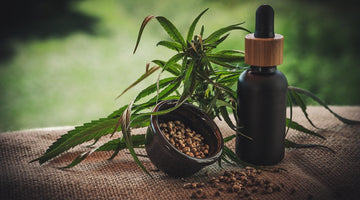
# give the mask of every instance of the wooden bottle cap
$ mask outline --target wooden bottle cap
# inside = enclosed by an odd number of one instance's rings
[[[264,67],[269,66],[276,66],[282,64],[283,60],[283,53],[284,37],[279,34],[275,34],[275,38],[256,38],[253,33],[245,36],[245,63],[254,66],[260,66]]]

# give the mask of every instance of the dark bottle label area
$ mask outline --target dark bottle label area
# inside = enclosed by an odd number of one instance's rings
[[[258,67],[252,66],[251,69],[244,71],[239,77],[237,93],[238,95],[238,104],[237,113],[239,120],[240,132],[252,138],[251,140],[240,135],[236,136],[236,153],[239,158],[247,162],[258,165],[270,165],[278,163],[283,159],[285,150],[284,143],[286,119],[287,80],[283,73],[276,69],[276,67]]]

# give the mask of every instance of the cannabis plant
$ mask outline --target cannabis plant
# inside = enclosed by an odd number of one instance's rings
[[[217,50],[218,45],[225,41],[231,32],[236,30],[250,32],[241,23],[230,25],[219,29],[207,36],[203,35],[206,29],[201,25],[200,33],[195,35],[194,31],[200,18],[209,9],[206,9],[195,18],[190,27],[185,38],[180,33],[176,27],[166,18],[162,16],[149,16],[145,18],[141,25],[134,51],[134,54],[138,46],[143,32],[149,21],[156,19],[171,39],[157,42],[157,46],[164,46],[176,54],[167,60],[152,60],[153,66],[146,64],[145,73],[119,95],[120,96],[153,73],[158,72],[157,80],[151,85],[139,92],[137,96],[128,104],[115,111],[108,116],[77,127],[62,136],[50,146],[44,154],[32,161],[37,161],[41,164],[80,144],[90,141],[94,141],[92,150],[81,154],[74,159],[66,168],[75,166],[93,152],[98,151],[114,151],[113,155],[109,159],[114,158],[120,150],[128,149],[135,161],[144,171],[148,172],[139,160],[133,148],[145,147],[145,135],[131,135],[131,128],[146,127],[150,122],[150,115],[158,115],[165,114],[177,108],[185,102],[189,102],[198,106],[212,118],[218,118],[224,121],[235,133],[231,136],[224,138],[224,144],[239,134],[245,137],[238,129],[236,111],[236,85],[239,75],[249,67],[244,64],[244,52],[237,50]],[[290,115],[287,121],[287,131],[291,128],[319,138],[326,139],[321,135],[306,128],[292,120],[292,106],[295,104],[299,106],[311,125],[315,126],[308,116],[303,96],[308,96],[323,106],[342,122],[349,124],[360,123],[345,119],[335,113],[317,97],[308,91],[299,88],[288,86],[288,101],[290,109]],[[219,164],[223,161],[240,165],[246,165],[235,154],[232,150],[225,145]],[[151,108],[161,101],[169,99],[178,99],[177,105],[170,109],[157,112],[151,112]],[[106,135],[112,135],[117,131],[122,131],[122,136],[97,147],[93,147],[99,139]],[[305,147],[325,147],[320,145],[304,144],[298,144],[293,141],[286,139],[285,143],[286,147],[300,148]],[[160,76],[166,71],[170,74],[165,77]]]

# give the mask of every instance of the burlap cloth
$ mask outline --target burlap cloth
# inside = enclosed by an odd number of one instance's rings
[[[35,129],[4,133],[0,133],[0,156],[1,160],[0,185],[0,199],[7,199],[189,199],[192,190],[183,188],[184,180],[172,178],[161,172],[153,170],[156,169],[147,158],[140,158],[146,167],[151,170],[152,178],[145,174],[135,163],[126,151],[122,151],[112,162],[105,159],[111,156],[111,152],[105,152],[95,153],[77,166],[67,170],[61,170],[56,167],[66,166],[74,157],[87,148],[85,144],[75,148],[55,159],[41,166],[37,163],[28,162],[44,153],[48,146],[73,127],[59,127],[54,128]],[[360,125],[351,126],[343,124],[322,107],[309,107],[310,116],[318,127],[323,129],[317,131],[328,139],[324,140],[291,130],[288,137],[300,143],[313,143],[325,145],[335,150],[335,154],[323,149],[287,149],[285,159],[275,167],[287,169],[279,173],[263,172],[261,176],[266,177],[277,183],[282,183],[286,186],[281,191],[269,195],[259,194],[251,195],[256,199],[360,199],[360,152],[359,148],[360,136]],[[216,163],[203,169],[196,174],[185,179],[186,182],[202,181],[204,182],[213,176],[218,176],[228,169],[237,168],[224,163],[222,169]],[[349,119],[360,120],[360,107],[350,107],[332,106],[333,110]],[[239,199],[235,193],[221,193],[221,197],[214,197],[215,189],[205,185],[204,191],[209,199]],[[294,110],[294,120],[310,128],[310,126],[299,109]],[[224,137],[234,133],[222,121],[216,121],[221,130]],[[144,133],[146,129],[135,129],[132,133]],[[230,148],[234,148],[234,140],[227,144]],[[143,149],[138,149],[138,154],[147,154]],[[104,139],[109,140],[107,135]]]

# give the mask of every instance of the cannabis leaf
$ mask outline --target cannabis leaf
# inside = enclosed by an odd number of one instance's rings
[[[234,138],[236,134],[247,137],[240,132],[238,126],[239,122],[236,113],[236,85],[239,75],[249,67],[244,64],[244,52],[237,50],[222,50],[216,51],[218,46],[228,39],[231,32],[235,30],[250,32],[242,26],[243,22],[227,26],[217,30],[205,37],[203,24],[199,34],[194,34],[197,25],[201,18],[209,9],[205,9],[192,21],[185,39],[171,21],[162,16],[149,15],[143,21],[140,28],[134,50],[134,54],[138,47],[145,28],[152,19],[156,19],[171,39],[159,41],[156,45],[167,48],[176,53],[166,61],[155,59],[151,62],[155,64],[152,68],[150,63],[146,65],[145,72],[120,94],[118,98],[155,72],[159,72],[157,80],[152,84],[139,92],[137,96],[127,105],[123,106],[106,117],[86,123],[73,129],[61,137],[51,145],[43,155],[30,162],[38,161],[41,165],[74,147],[93,140],[92,149],[77,156],[71,163],[63,168],[67,168],[75,166],[94,152],[103,151],[114,151],[109,159],[113,159],[121,150],[128,149],[131,155],[140,168],[150,175],[138,158],[134,148],[144,148],[145,140],[145,135],[131,135],[131,128],[144,127],[148,126],[150,122],[150,115],[161,115],[166,114],[176,109],[186,101],[196,104],[212,118],[218,118],[223,121],[234,131],[234,135],[224,138],[224,144]],[[296,87],[288,86],[288,99],[290,110],[290,114],[286,124],[288,128],[286,134],[291,128],[309,135],[325,139],[322,135],[303,126],[292,120],[292,109],[294,105],[298,105],[311,125],[317,128],[308,115],[306,104],[302,97],[308,97],[316,101],[342,122],[348,124],[359,124],[360,122],[347,119],[340,116],[334,112],[322,101],[310,92]],[[239,159],[229,147],[225,146],[219,162],[220,167],[222,161],[242,166],[251,165]],[[173,99],[179,100],[177,105],[169,109],[156,112],[149,112],[158,102]],[[311,147],[330,148],[314,144],[299,144],[286,139],[284,144],[289,148],[307,148]],[[120,136],[100,146],[93,147],[102,137],[108,135],[113,136],[116,132]],[[169,72],[170,76],[161,79],[161,75],[164,71]]]

